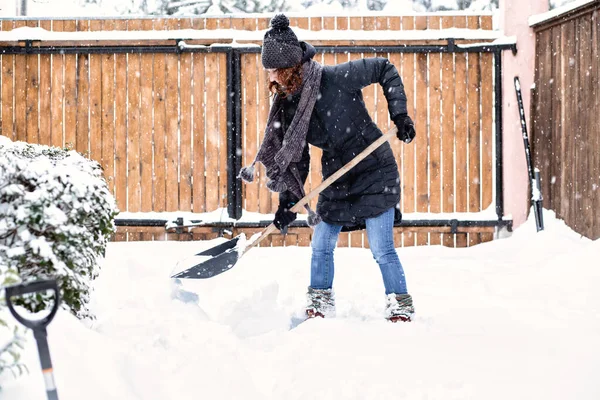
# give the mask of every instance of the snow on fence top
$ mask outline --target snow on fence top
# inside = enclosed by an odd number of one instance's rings
[[[403,10],[399,12],[387,11],[345,10],[337,12],[315,9],[307,9],[309,10],[284,12],[288,18],[302,18],[309,17],[313,18],[334,17],[427,17],[431,16],[438,17],[472,16],[493,16],[494,12],[487,10],[456,10],[421,12],[423,11]],[[166,19],[173,18],[173,15],[78,15],[67,16],[63,15],[58,17],[54,15],[50,16],[35,15],[31,13],[31,16],[20,16],[0,17],[0,21],[4,20],[17,21],[32,21],[55,20],[59,19],[64,21],[69,20],[130,20],[134,18],[137,20],[147,20]],[[185,15],[176,17],[219,19],[226,18],[239,19],[256,18],[271,18],[276,14],[272,12],[258,13],[212,13],[208,12],[200,15],[195,14]]]
[[[156,40],[202,40],[242,42],[261,42],[267,30],[257,30],[217,29],[213,30],[203,29],[158,30],[154,31],[93,31],[59,32],[51,31],[38,27],[21,27],[8,31],[0,31],[0,42],[39,41],[133,41]],[[505,44],[507,39],[501,31],[478,29],[455,28],[416,30],[375,30],[371,31],[357,30],[326,30],[314,31],[298,28],[293,28],[300,40],[313,41],[357,40],[372,41],[426,41],[454,39],[459,40],[471,40],[500,41]]]
[[[529,26],[532,27],[543,24],[555,19],[566,16],[566,14],[570,14],[578,10],[594,3],[600,4],[597,0],[577,0],[562,6],[550,11],[544,13],[531,16],[528,20]]]

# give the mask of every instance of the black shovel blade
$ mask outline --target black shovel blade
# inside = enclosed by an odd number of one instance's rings
[[[227,241],[196,254],[198,256],[217,256],[221,254],[226,252],[227,250],[232,249],[236,246],[239,239],[240,235]]]
[[[222,253],[191,267],[172,276],[172,278],[203,279],[211,278],[229,270],[235,265],[239,258],[239,254],[236,248],[231,248]]]

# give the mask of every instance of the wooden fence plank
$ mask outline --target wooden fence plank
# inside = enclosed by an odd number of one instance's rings
[[[77,54],[76,74],[77,72],[76,83],[76,93],[74,106],[76,109],[76,123],[75,132],[76,136],[75,149],[79,152],[85,154],[88,158],[90,154],[89,107],[89,90],[90,86],[89,75],[89,68],[90,54]],[[89,31],[89,21],[83,20],[76,20],[76,27],[77,31]]]
[[[428,68],[430,72],[429,87],[429,183],[429,212],[434,213],[440,213],[442,210],[442,192],[441,181],[442,173],[441,169],[442,163],[442,155],[441,151],[442,145],[441,125],[442,115],[442,84],[441,77],[442,73],[441,54],[433,53],[429,55],[428,63],[429,62]],[[429,17],[430,29],[441,29],[441,17]]]
[[[481,164],[480,168],[481,172],[481,209],[485,210],[492,204],[494,187],[493,166],[494,161],[493,148],[494,139],[493,132],[493,110],[494,98],[493,75],[493,54],[489,53],[480,54],[481,86]],[[491,17],[482,16],[481,28],[485,30],[489,30],[493,29]]]
[[[338,236],[338,240],[336,246],[339,248],[345,248],[349,247],[349,233],[345,232],[343,232]]]
[[[297,246],[304,247],[308,247],[310,246],[311,238],[311,233],[306,230],[305,230],[300,233],[298,233],[298,241]]]
[[[219,81],[218,89],[219,97],[218,110],[219,114],[218,119],[218,143],[219,159],[218,163],[219,167],[218,173],[219,177],[219,183],[217,203],[217,207],[223,208],[227,208],[227,200],[228,198],[227,187],[228,155],[227,140],[227,104],[229,97],[226,84],[227,68],[226,56],[223,54],[219,54],[218,59],[219,76],[218,83]]]
[[[592,158],[590,155],[591,146],[591,133],[593,129],[598,128],[590,126],[591,113],[586,111],[589,107],[581,107],[581,105],[589,105],[593,104],[593,100],[591,96],[592,86],[592,74],[591,70],[592,64],[592,27],[592,13],[579,17],[580,48],[579,69],[578,74],[580,81],[580,88],[577,111],[579,115],[580,140],[578,141],[579,145],[579,162],[577,168],[577,177],[580,187],[579,191],[581,198],[579,217],[581,229],[578,231],[587,237],[591,237],[593,233],[593,219],[597,217],[598,211],[592,209],[593,200],[592,181],[590,178],[590,173],[593,169]],[[596,148],[594,152],[600,152],[600,148]]]
[[[536,59],[538,64],[536,70],[536,74],[545,77],[544,83],[535,88],[537,92],[536,98],[542,98],[539,96],[551,96],[550,81],[551,77],[552,65],[551,55],[552,51],[547,51],[545,54],[547,61],[542,63],[540,55],[544,52],[546,46],[550,46],[552,42],[552,33],[547,30],[545,40],[539,41],[540,37],[538,35],[538,42],[536,46],[537,55]],[[535,165],[539,165],[536,161],[546,159],[545,150],[548,138],[542,138],[541,135],[532,136],[531,142],[532,146],[532,156]],[[544,126],[548,126],[554,118],[547,118],[551,115],[546,115],[542,118],[536,117],[540,121],[536,121],[533,128],[537,129],[541,128],[544,134],[549,133],[549,129],[542,128]],[[542,168],[544,175],[542,180],[545,185],[548,181],[545,175],[550,172],[547,168]],[[543,113],[552,113],[552,107],[542,109],[538,109]],[[551,198],[547,200],[551,203]],[[548,189],[544,187],[542,189]]]
[[[429,189],[430,179],[429,153],[431,142],[433,138],[430,132],[429,111],[428,103],[430,94],[428,89],[430,86],[428,64],[430,54],[416,54],[416,75],[417,79],[415,92],[416,102],[415,125],[421,127],[421,134],[417,136],[413,142],[416,154],[416,189],[417,193],[416,204],[416,211],[426,213],[430,211],[430,193]],[[429,21],[429,17],[417,16],[415,20],[415,28],[419,30],[427,29]],[[425,245],[429,244],[429,234],[426,232],[418,232],[416,236],[417,240],[417,245]]]
[[[454,87],[455,83],[455,73],[454,54],[444,53],[442,57],[442,125],[441,129],[442,141],[442,213],[451,213],[455,211],[455,194],[454,187],[455,173],[454,169],[455,141],[455,115],[454,111],[455,99]],[[454,25],[453,17],[443,17],[441,23],[442,29],[448,29]],[[454,238],[450,235],[444,235],[443,240],[445,239],[447,247]]]
[[[454,163],[455,155],[455,138],[456,134],[455,125],[455,94],[454,90],[455,80],[455,67],[454,54],[446,53],[442,55],[442,148],[442,213],[451,213],[455,211],[455,191],[454,187],[455,177]],[[455,247],[455,235],[446,233],[443,233],[441,238],[443,246],[450,247]],[[441,23],[442,29],[447,29],[454,26],[454,19],[450,16],[443,16]]]
[[[140,132],[139,136],[140,140],[140,199],[141,197],[140,211],[145,212],[153,211],[153,182],[154,172],[153,149],[153,117],[152,113],[154,104],[153,85],[153,81],[154,73],[153,68],[154,54],[142,54],[140,62],[140,119],[139,124]],[[142,21],[142,30],[153,30],[153,21],[149,19]],[[181,112],[188,118],[192,117],[189,109],[187,112]],[[183,85],[187,86],[189,81],[182,81]]]
[[[63,112],[64,100],[64,85],[65,79],[63,70],[65,58],[63,54],[53,54],[51,57],[51,101],[51,145],[61,147],[65,145]],[[59,32],[63,30],[64,21],[56,20],[52,22],[52,31]]]
[[[244,96],[243,113],[243,134],[244,146],[246,157],[243,165],[250,166],[256,155],[259,148],[257,126],[257,117],[256,113],[257,107],[257,83],[256,76],[258,72],[257,67],[257,54],[246,54],[242,56],[243,64],[243,73],[242,77]],[[244,209],[253,212],[258,212],[259,190],[256,182],[244,183],[245,191],[245,200]],[[256,169],[265,170],[261,165],[255,165]]]
[[[141,184],[140,161],[140,87],[140,65],[141,59],[140,54],[128,54],[127,59],[127,162],[128,212],[137,212],[141,211]],[[130,31],[139,30],[141,27],[141,20],[129,20],[126,28]]]
[[[571,161],[569,152],[571,140],[566,139],[570,134],[567,124],[568,123],[566,118],[567,112],[570,112],[569,106],[572,95],[572,90],[569,72],[571,69],[569,66],[568,46],[571,46],[572,40],[570,36],[569,24],[561,24],[561,30],[560,43],[561,49],[566,49],[561,53],[560,68],[560,77],[561,81],[560,86],[564,92],[564,101],[560,104],[562,122],[561,129],[561,155],[563,162],[560,179],[562,183],[560,195],[560,209],[556,212],[568,223],[568,218],[570,201],[572,190],[572,183],[571,176],[567,174],[568,167]],[[549,81],[543,79],[551,79],[550,74],[542,74],[540,71],[540,83]],[[550,40],[545,40],[547,54],[554,52],[548,48],[551,44]],[[544,132],[538,128],[534,139],[534,143],[538,142],[539,133]],[[542,113],[539,118],[541,122],[547,120]],[[540,84],[540,100],[542,93],[541,91],[543,86]],[[542,112],[547,110],[547,107],[542,107]],[[542,32],[541,40],[546,32]]]
[[[471,232],[473,233],[468,233],[468,247],[471,247],[481,243],[482,242],[481,235],[480,233],[476,232]]]
[[[468,234],[466,233],[457,233],[456,236],[456,247],[459,248],[463,248],[468,247]]]
[[[575,112],[577,105],[577,96],[579,89],[576,71],[577,65],[577,59],[579,55],[576,20],[572,20],[567,23],[567,58],[564,60],[567,80],[568,89],[565,93],[565,98],[568,99],[565,115],[566,128],[565,133],[570,137],[566,141],[566,146],[565,169],[568,174],[569,184],[567,197],[570,199],[568,210],[565,216],[565,220],[569,226],[577,230],[577,202],[576,197],[571,193],[577,193],[577,189],[575,177],[575,168],[577,157],[576,149],[577,133],[577,121],[571,117]]]
[[[179,210],[179,187],[178,176],[179,154],[178,138],[179,124],[178,93],[179,86],[178,82],[179,70],[178,64],[179,60],[178,55],[172,54],[166,55],[166,98],[165,102],[166,108],[166,153],[167,157],[166,162],[166,211],[175,211]],[[176,19],[167,20],[167,29],[174,30],[178,29],[179,25]]]
[[[592,63],[591,67],[592,83],[592,92],[593,104],[590,109],[593,110],[600,110],[600,10],[596,10],[593,14],[592,23]],[[592,207],[593,210],[600,210],[600,155],[598,151],[592,151],[593,166],[591,171],[592,179],[593,200]],[[592,129],[590,131],[591,136],[590,149],[600,149],[600,118],[597,112],[591,112],[592,119],[591,124]],[[596,241],[600,236],[600,219],[596,216],[593,220],[593,232],[590,238]]]
[[[426,30],[428,26],[428,22],[429,16],[423,15],[417,15],[415,18],[415,28],[413,29],[420,30]]]
[[[285,243],[285,247],[293,246],[297,246],[298,242],[298,235],[293,233],[287,233],[284,238]]]
[[[416,211],[416,166],[415,162],[416,150],[414,145],[402,146],[402,174],[401,178],[402,182],[402,209],[403,213],[412,213]],[[405,90],[408,102],[407,107],[408,115],[417,122],[416,98],[417,94],[415,90],[416,84],[415,55],[411,53],[402,53],[402,57],[401,67]],[[415,18],[410,16],[402,17],[402,30],[414,30]],[[417,137],[426,135],[426,130],[416,122]],[[415,237],[411,235],[409,236],[404,236],[403,242],[406,246],[408,240],[409,244]]]
[[[180,185],[179,194],[180,198],[179,203],[179,209],[185,211],[191,211],[192,191],[192,148],[191,97],[192,96],[190,83],[192,76],[192,55],[189,53],[184,53],[180,55],[180,86],[179,90],[180,94],[180,150],[179,179]],[[189,18],[179,19],[179,29],[190,29],[192,26]]]
[[[15,57],[14,74],[14,119],[16,135],[16,139],[20,141],[27,141],[26,125],[27,105],[27,55],[18,55]],[[18,28],[26,26],[26,21],[14,21],[14,28]]]
[[[121,211],[128,211],[127,206],[127,130],[126,126],[127,116],[127,54],[115,54],[115,101],[114,105],[115,109],[115,189],[117,205]],[[115,20],[115,30],[127,30],[127,21],[123,20]]]
[[[206,106],[206,169],[206,199],[207,211],[212,211],[218,208],[218,177],[216,171],[218,171],[218,147],[219,141],[218,118],[218,104],[215,96],[207,96],[208,102]],[[217,93],[218,89],[218,60],[216,54],[208,54],[206,57],[206,87],[207,93]]]
[[[15,56],[3,54],[2,58],[2,102],[1,106],[2,112],[2,121],[1,119],[2,129],[1,134],[8,137],[13,141],[17,140],[14,117],[13,100],[16,97],[14,92],[15,88],[14,77],[15,79]],[[3,31],[12,30],[13,28],[13,21],[5,20],[0,21]]]
[[[309,19],[309,26],[311,31],[319,31],[323,29],[323,21],[322,17],[318,16],[311,16]]]
[[[416,236],[415,232],[409,231],[404,231],[402,232],[403,238],[403,247],[409,247],[416,246],[417,241],[416,240]]]
[[[284,241],[284,236],[280,234],[273,234],[271,243],[272,247],[283,247]]]
[[[154,174],[153,197],[154,211],[161,212],[166,211],[167,207],[166,201],[167,195],[166,190],[167,168],[167,162],[166,158],[167,152],[166,146],[167,140],[166,115],[166,59],[167,55],[161,54],[155,54],[153,62],[153,86],[154,96],[153,107],[154,123],[153,121],[154,133],[153,149],[154,153]],[[167,29],[165,20],[158,20],[153,23],[153,29],[158,31]]]
[[[574,62],[572,66],[577,90],[574,95],[572,113],[568,115],[577,115],[576,122],[574,121],[572,127],[572,131],[574,135],[574,139],[573,143],[575,156],[573,161],[572,168],[575,194],[574,199],[575,206],[572,210],[572,215],[574,223],[573,228],[577,231],[583,232],[584,228],[583,223],[583,201],[584,193],[582,181],[582,172],[581,167],[584,158],[582,148],[584,144],[584,135],[582,127],[582,123],[578,105],[583,103],[583,88],[582,84],[583,77],[581,73],[581,67],[584,63],[582,59],[583,47],[587,47],[582,45],[582,32],[581,28],[583,21],[580,19],[573,21],[575,33],[575,54],[573,58]]]
[[[89,126],[90,148],[90,157],[100,163],[102,162],[102,148],[103,150],[102,137],[102,61],[103,55],[95,54],[89,55]],[[92,31],[97,31],[102,29],[102,20],[91,20],[88,28]]]
[[[345,16],[339,15],[335,17],[336,21],[336,29],[339,30],[348,30],[349,28],[349,20],[348,16]]]
[[[46,145],[52,145],[51,124],[51,69],[51,55],[39,55],[39,143]],[[39,23],[41,28],[51,31],[52,27],[52,20],[44,20]]]
[[[101,56],[101,90],[101,128],[102,144],[101,163],[108,186],[112,193],[115,194],[115,110],[114,106],[115,94],[115,58],[113,54],[105,54]],[[114,30],[115,24],[114,20],[104,20],[102,23],[102,30],[107,31]]]
[[[308,29],[309,23],[309,18],[307,17],[294,17],[290,18],[290,26],[293,27],[297,27],[303,29]]]
[[[193,116],[192,120],[193,126],[193,208],[193,212],[200,213],[206,211],[205,160],[206,156],[205,149],[205,64],[206,55],[199,53],[192,54],[193,62],[193,86],[192,90],[193,96]],[[194,29],[202,29],[198,24],[205,20],[202,19],[194,19]]]
[[[467,115],[468,111],[467,104],[467,90],[466,85],[455,85],[455,103],[456,107],[455,124],[455,186],[456,190],[455,197],[455,208],[457,212],[468,212],[468,183],[467,176],[468,172],[467,145]],[[464,53],[459,53],[455,55],[455,82],[467,82],[467,55]],[[466,28],[466,17],[462,16],[455,18],[455,26],[458,28]],[[458,242],[456,247],[463,247]]]
[[[64,112],[64,120],[63,125],[65,146],[69,148],[75,148],[76,142],[77,105],[77,55],[69,54],[64,54],[64,98],[63,102]],[[77,26],[75,20],[65,20],[63,23],[63,31],[72,32],[76,31]]]
[[[36,53],[31,55],[25,56],[27,61],[27,108],[26,117],[27,121],[26,126],[27,132],[26,136],[29,143],[40,143],[38,120],[38,105],[40,93],[40,78],[38,70],[39,64],[39,57]],[[32,28],[36,28],[38,25],[38,21],[27,21],[27,27]]]
[[[428,88],[429,84],[428,59],[428,54],[416,54],[417,69],[416,76],[417,78],[415,96],[416,101],[415,126],[420,126],[420,134],[418,134],[412,144],[415,148],[416,154],[416,192],[417,196],[416,203],[417,206],[416,211],[425,213],[429,211],[429,148],[432,137],[429,131],[428,114]]]
[[[363,248],[363,231],[357,230],[359,231],[353,231],[349,233],[350,243],[350,247],[357,248]]]
[[[479,212],[481,209],[481,200],[480,196],[481,182],[480,168],[481,164],[481,121],[480,104],[481,82],[480,57],[478,53],[468,53],[467,68],[467,129],[468,151],[468,212]],[[468,16],[467,27],[475,30],[480,28],[478,16]]]
[[[535,125],[539,122],[534,117],[530,131],[533,138],[533,144],[536,148],[533,155],[535,157],[538,148],[543,148],[548,149],[550,154],[548,154],[542,158],[534,158],[536,166],[540,167],[541,173],[541,177],[542,191],[545,195],[544,202],[544,207],[552,209],[556,209],[555,204],[559,205],[558,197],[562,191],[560,190],[562,183],[559,165],[562,163],[562,141],[561,134],[564,116],[562,114],[562,108],[563,96],[561,83],[563,78],[556,76],[561,67],[561,60],[559,51],[548,51],[550,58],[547,66],[539,66],[540,71],[548,67],[553,77],[548,76],[550,86],[549,90],[549,94],[552,98],[551,105],[548,109],[554,117],[540,122],[544,125],[549,123],[551,135],[550,143],[547,143],[543,146],[538,146],[535,142],[537,138],[534,132],[538,129]],[[551,29],[549,40],[552,46],[561,44],[561,27],[558,25]],[[540,63],[547,56],[539,54],[543,51],[543,46],[536,45],[536,63]],[[531,108],[538,107],[540,103],[539,93],[534,89],[534,99],[535,103]],[[556,216],[560,216],[559,211]]]

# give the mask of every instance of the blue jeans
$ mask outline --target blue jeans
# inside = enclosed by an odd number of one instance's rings
[[[394,214],[394,207],[377,217],[366,220],[366,227],[370,248],[374,258],[378,264],[383,278],[386,294],[407,294],[407,289],[404,271],[394,246],[393,234]],[[334,274],[334,251],[342,226],[329,224],[323,221],[315,227],[311,244],[312,249],[311,266],[311,281],[310,286],[315,289],[332,289]]]

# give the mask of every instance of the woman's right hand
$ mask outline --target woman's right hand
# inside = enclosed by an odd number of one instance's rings
[[[287,231],[287,227],[291,222],[295,221],[297,217],[297,213],[291,212],[291,208],[295,205],[295,202],[288,202],[284,203],[280,203],[279,207],[275,214],[275,219],[274,217],[273,223],[284,235]]]

